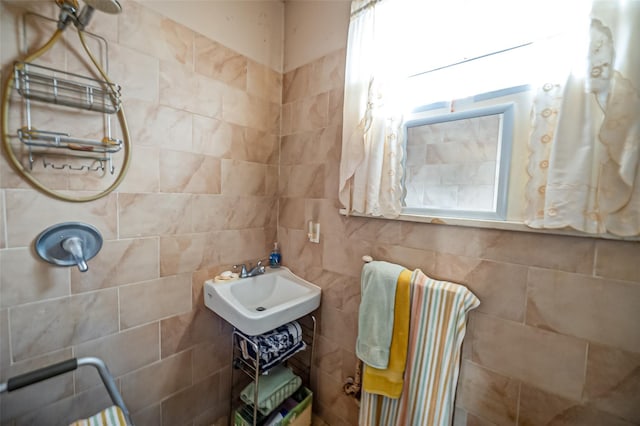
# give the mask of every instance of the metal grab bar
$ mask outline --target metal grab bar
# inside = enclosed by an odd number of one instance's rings
[[[81,358],[73,358],[29,372],[10,378],[5,382],[0,384],[0,393],[7,392],[11,392],[36,383],[76,370],[80,366],[89,365],[96,368],[106,388],[113,403],[121,409],[128,425],[133,426],[130,414],[118,390],[115,382],[105,363],[101,359],[94,357],[83,357]]]

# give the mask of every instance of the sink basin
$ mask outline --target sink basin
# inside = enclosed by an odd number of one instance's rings
[[[207,307],[241,331],[249,335],[257,335],[271,330],[279,326],[308,314],[319,307],[321,295],[321,288],[295,275],[286,267],[268,268],[264,274],[253,277],[240,279],[228,282],[216,282],[212,279],[205,282],[204,287],[204,300]]]

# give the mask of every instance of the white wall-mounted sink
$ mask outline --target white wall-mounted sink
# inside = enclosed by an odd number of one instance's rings
[[[286,267],[279,268],[267,268],[264,274],[248,278],[244,278],[227,282],[216,282],[212,279],[205,282],[204,289],[204,300],[207,307],[241,331],[249,335],[257,335],[271,330],[279,326],[308,314],[320,306],[321,288],[295,275]]]

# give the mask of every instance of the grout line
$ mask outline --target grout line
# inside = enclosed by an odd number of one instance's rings
[[[120,301],[121,300],[120,295],[120,286],[116,286],[116,293],[117,301],[116,299],[117,309],[117,313],[118,329],[118,333],[122,332],[121,314],[121,310]]]
[[[8,239],[8,233],[7,214],[7,210],[6,191],[3,189],[1,192],[1,199],[3,208],[2,215],[2,221],[3,233],[2,238],[4,242],[4,248],[9,248]]]
[[[584,402],[585,396],[585,391],[587,379],[588,362],[591,343],[588,341],[586,342],[585,357],[583,376],[583,380],[582,391],[581,395],[580,402]]]
[[[529,285],[531,273],[531,268],[527,266],[527,271],[525,285],[524,303],[524,307],[522,323],[525,325],[527,324],[527,313],[528,303]]]
[[[521,380],[519,380],[518,387],[517,399],[516,408],[516,415],[515,424],[519,426],[519,420],[521,404],[522,392],[522,386],[523,384]]]
[[[599,246],[597,242],[594,245],[594,253],[592,265],[592,275],[593,277],[597,277],[597,271],[598,251],[599,253],[598,246]]]
[[[8,353],[9,359],[7,365],[7,367],[11,366],[14,363],[13,358],[13,348],[11,336],[11,317],[10,313],[12,309],[11,307],[10,307],[6,309],[7,320],[6,329],[7,327]]]

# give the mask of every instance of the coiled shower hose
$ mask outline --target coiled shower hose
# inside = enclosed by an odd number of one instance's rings
[[[2,115],[2,145],[14,170],[36,189],[49,196],[56,199],[69,202],[87,202],[96,200],[105,196],[111,192],[121,183],[125,176],[131,160],[131,144],[129,131],[123,107],[121,103],[117,114],[122,132],[123,142],[123,161],[121,169],[113,183],[107,188],[101,192],[87,196],[75,197],[48,188],[27,171],[13,151],[9,138],[8,131],[9,103],[15,78],[14,73],[10,73],[5,83],[3,90]],[[26,57],[23,62],[32,62],[49,50],[62,36],[64,29],[58,29],[44,45]],[[89,49],[82,31],[77,29],[78,36],[85,51],[104,80],[109,83],[109,87],[113,90],[112,83]]]

